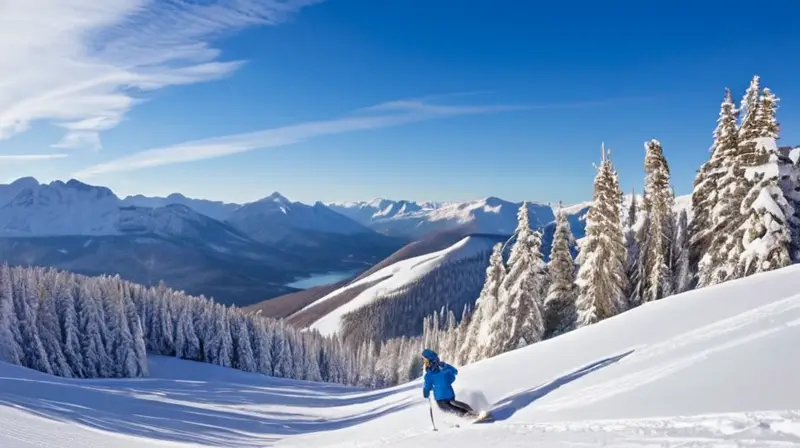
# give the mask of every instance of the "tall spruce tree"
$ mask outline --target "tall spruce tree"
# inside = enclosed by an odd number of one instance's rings
[[[494,316],[498,311],[500,287],[507,273],[503,258],[503,244],[497,242],[490,257],[489,265],[486,270],[486,278],[484,286],[475,304],[475,309],[470,320],[465,338],[461,347],[461,360],[466,364],[475,362],[485,357],[487,339]]]
[[[726,88],[724,98],[721,104],[717,125],[713,133],[714,140],[710,150],[710,159],[702,165],[695,179],[691,198],[693,217],[688,228],[689,246],[688,262],[691,279],[689,288],[702,287],[714,283],[713,274],[715,266],[720,266],[721,246],[724,242],[725,235],[716,234],[714,225],[719,225],[736,210],[729,204],[724,203],[730,200],[719,192],[723,189],[728,189],[734,178],[730,176],[724,176],[728,171],[733,169],[733,161],[738,149],[738,136],[737,121],[739,113],[733,101],[730,89]],[[714,250],[710,249],[715,238],[717,239]],[[721,216],[716,215],[721,212]]]
[[[523,347],[541,340],[545,330],[543,304],[549,282],[549,277],[541,251],[542,241],[542,234],[538,231],[533,231],[525,239],[518,239],[516,245],[524,245],[516,264],[511,266],[509,275],[516,276],[517,280],[507,292],[509,298],[506,303],[509,308],[507,314],[510,318],[510,333],[504,344],[506,351]]]
[[[675,225],[673,215],[674,195],[670,182],[670,171],[660,143],[656,139],[646,142],[645,170],[646,174],[645,185],[644,208],[648,218],[647,239],[641,247],[646,259],[644,281],[646,285],[643,298],[645,302],[657,300],[672,294],[672,283],[673,279],[672,266],[672,241]]]
[[[571,230],[569,222],[560,205],[557,213],[555,229],[548,267],[550,278],[550,283],[544,304],[545,312],[545,329],[544,338],[550,338],[567,332],[574,328],[576,320],[575,300],[578,292],[575,282],[575,267],[570,248]]]
[[[586,217],[586,235],[582,242],[578,259],[580,266],[576,283],[580,289],[576,305],[577,311],[577,326],[585,326],[613,316],[625,309],[625,294],[629,286],[625,271],[626,255],[620,212],[622,197],[617,174],[612,164],[609,153],[603,147],[602,152],[602,161],[595,178],[593,200]]]
[[[733,102],[730,90],[726,88],[726,94],[721,106],[714,137],[711,159],[701,169],[692,195],[693,217],[690,229],[690,269],[696,272],[696,287],[703,287],[726,281],[733,271],[727,264],[728,254],[736,245],[731,233],[738,225],[740,205],[747,188],[743,181],[744,171],[741,166],[739,155],[739,131],[736,123],[738,112]]]
[[[485,350],[485,357],[490,357],[540,340],[544,331],[543,324],[542,304],[547,286],[546,266],[541,255],[541,233],[533,231],[530,225],[527,202],[523,202],[518,213],[518,225],[515,233],[516,241],[511,250],[508,262],[508,272],[501,285],[497,310],[490,322],[490,333]]]
[[[738,259],[728,259],[731,263],[736,262],[734,276],[738,278],[787,266],[791,263],[792,235],[798,233],[793,229],[795,210],[793,206],[787,199],[781,185],[783,176],[789,167],[785,159],[779,155],[776,141],[780,127],[776,115],[778,98],[767,88],[760,97],[749,129],[744,134],[750,138],[741,142],[744,148],[745,177],[750,187],[741,205],[743,220],[742,224],[735,232],[734,237],[740,237],[741,249]]]

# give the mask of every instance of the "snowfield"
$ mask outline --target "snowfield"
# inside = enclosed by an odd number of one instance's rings
[[[0,446],[5,448],[60,447],[276,446],[281,447],[505,447],[800,447],[800,359],[797,355],[800,338],[800,265],[791,267],[675,296],[649,304],[584,329],[461,368],[457,388],[460,398],[477,405],[485,401],[498,420],[493,423],[450,428],[451,419],[434,414],[439,431],[434,433],[419,380],[390,389],[366,391],[332,385],[276,379],[203,364],[162,357],[151,358],[152,378],[132,380],[70,380],[0,363]]]

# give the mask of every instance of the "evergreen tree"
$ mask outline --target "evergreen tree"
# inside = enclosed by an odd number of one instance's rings
[[[193,302],[187,302],[180,309],[178,319],[178,323],[175,329],[175,346],[176,352],[175,356],[185,359],[196,360],[200,360],[200,340],[197,335],[195,328],[195,322],[193,308],[192,306]]]
[[[502,312],[496,326],[503,326],[493,336],[491,345],[502,351],[508,351],[531,344],[542,339],[544,332],[543,304],[549,281],[545,263],[541,251],[541,232],[533,231],[530,227],[527,201],[520,207],[517,236],[517,240],[512,249],[509,260],[509,271],[503,283],[501,293],[505,298],[502,302]]]
[[[486,274],[486,280],[480,295],[475,304],[475,310],[470,321],[461,349],[461,358],[466,365],[484,358],[483,353],[486,349],[486,343],[485,338],[489,333],[493,317],[498,309],[500,287],[507,273],[503,258],[503,244],[499,243],[494,246]]]
[[[34,283],[32,278],[19,278],[18,282],[19,286],[14,293],[15,307],[17,312],[20,329],[21,341],[21,346],[23,350],[24,366],[50,374],[53,373],[47,354],[38,333],[36,318],[36,310],[38,306],[34,289]],[[25,273],[24,277],[31,273]]]
[[[550,283],[544,303],[545,313],[545,338],[550,338],[569,331],[574,328],[576,319],[575,300],[577,296],[577,289],[575,283],[575,266],[569,246],[572,235],[569,222],[561,207],[559,207],[556,219],[556,224],[548,267],[550,278]]]
[[[36,321],[38,334],[45,352],[53,374],[64,377],[72,377],[73,375],[63,351],[61,342],[62,338],[53,290],[46,291],[44,283],[39,283],[39,291],[37,317]],[[40,282],[43,279],[36,279]]]
[[[20,345],[21,337],[19,333],[19,324],[16,312],[14,307],[13,290],[12,282],[8,265],[3,265],[0,271],[0,360],[13,364],[22,364],[24,356],[22,348]]]
[[[778,153],[775,138],[779,126],[775,116],[777,99],[767,90],[768,97],[758,97],[758,77],[755,76],[746,94],[743,108],[746,112],[739,130],[739,145],[737,159],[740,186],[733,197],[739,205],[739,212],[729,224],[731,242],[725,258],[724,270],[728,279],[737,278],[786,266],[791,263],[791,225],[796,212],[785,196],[781,186],[784,164]]]
[[[791,262],[790,250],[792,242],[789,221],[796,211],[786,199],[779,183],[779,162],[777,156],[777,146],[773,138],[763,137],[757,142],[756,149],[761,155],[763,164],[748,168],[747,175],[753,185],[742,203],[742,211],[747,217],[744,223],[736,231],[735,236],[741,235],[742,251],[738,259],[734,272],[735,277],[739,278],[788,266]]]
[[[651,140],[645,144],[646,149],[645,166],[646,175],[645,182],[644,208],[648,218],[647,239],[641,249],[644,253],[646,261],[645,290],[644,301],[654,301],[672,294],[673,266],[672,242],[675,226],[673,215],[674,195],[670,182],[670,172],[660,143],[656,140]]]
[[[240,313],[232,313],[232,328],[233,332],[232,336],[233,348],[233,367],[248,372],[256,372],[257,368],[250,340],[250,335],[244,314]],[[304,362],[307,358],[303,357]]]
[[[697,263],[697,287],[703,287],[723,282],[729,278],[733,271],[727,262],[730,252],[735,250],[737,244],[732,235],[734,229],[740,225],[739,208],[747,187],[744,181],[744,172],[739,155],[739,132],[736,125],[738,113],[732,100],[730,90],[726,88],[726,94],[721,106],[717,127],[714,132],[714,142],[711,160],[704,166],[706,174],[701,184],[696,183],[692,198],[694,216],[690,230],[690,269],[694,268],[693,263]],[[738,258],[738,253],[734,252],[734,258]]]
[[[580,266],[576,282],[579,288],[579,294],[576,305],[577,311],[577,327],[589,325],[612,316],[624,310],[625,304],[625,293],[629,287],[625,271],[626,257],[620,210],[622,196],[617,175],[608,153],[603,147],[602,161],[594,182],[593,200],[586,217],[586,236],[582,242],[578,260]]]
[[[56,306],[59,323],[61,330],[63,353],[72,373],[76,377],[84,377],[83,366],[83,362],[81,351],[80,339],[74,294],[76,290],[76,280],[74,275],[67,275],[59,272],[57,279],[56,296]]]

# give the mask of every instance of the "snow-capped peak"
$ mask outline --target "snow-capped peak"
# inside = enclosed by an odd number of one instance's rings
[[[27,176],[29,177],[22,177],[12,182],[9,186],[10,186],[22,189],[23,188],[34,188],[40,185],[37,179],[33,177]]]
[[[258,201],[259,202],[275,202],[280,204],[289,205],[293,203],[290,200],[277,191],[276,191],[268,196]]]
[[[0,209],[0,231],[8,235],[25,236],[95,234],[116,234],[115,223],[120,203],[119,198],[108,188],[88,185],[73,179],[65,183],[61,181],[54,181],[48,184],[40,184],[22,189]],[[29,185],[34,185],[29,181],[24,181]]]

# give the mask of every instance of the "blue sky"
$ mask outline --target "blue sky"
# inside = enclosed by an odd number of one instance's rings
[[[731,2],[617,2],[613,5],[584,2],[461,1],[271,0],[183,4],[144,1],[46,0],[51,7],[31,7],[26,0],[13,0],[0,8],[0,38],[12,43],[0,65],[0,173],[5,181],[30,174],[43,181],[76,177],[88,183],[108,186],[119,194],[165,195],[177,191],[190,196],[237,202],[255,200],[277,190],[292,199],[306,202],[373,199],[462,200],[496,195],[507,199],[576,202],[589,199],[601,142],[611,149],[624,189],[641,188],[644,142],[655,137],[663,143],[677,194],[689,194],[695,171],[705,159],[725,87],[739,100],[754,73],[780,97],[781,144],[800,144],[800,86],[797,82],[800,40],[794,21],[800,11],[797,1],[771,1],[745,8]]]

